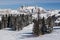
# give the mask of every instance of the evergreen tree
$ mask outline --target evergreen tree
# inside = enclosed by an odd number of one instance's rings
[[[41,28],[42,34],[45,34],[47,32],[47,28],[45,24],[45,20],[43,16],[42,23],[42,27]]]
[[[37,14],[38,18],[37,20],[35,19],[32,21],[34,22],[33,33],[37,36],[41,35],[40,34],[39,22],[39,20],[40,16],[39,18],[40,10],[38,8],[38,16]]]
[[[38,21],[37,20],[33,20],[34,24],[33,31],[34,35],[39,36],[40,33],[38,32],[40,32],[39,27]]]
[[[2,22],[0,20],[0,29],[2,29]]]
[[[52,32],[53,28],[53,21],[51,16],[49,17],[48,18],[48,31],[46,32],[50,32],[48,33]]]
[[[59,21],[58,26],[60,26],[60,22]]]
[[[4,14],[2,17],[2,28],[4,28]]]

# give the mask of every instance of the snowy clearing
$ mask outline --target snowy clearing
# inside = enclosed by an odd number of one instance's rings
[[[0,30],[0,40],[60,40],[60,29],[54,29],[52,33],[43,35],[38,36],[40,37],[35,37],[32,33],[33,24],[31,24],[26,27],[22,29],[24,30],[18,31],[13,31],[8,28]],[[55,27],[54,26],[54,28],[55,28]]]

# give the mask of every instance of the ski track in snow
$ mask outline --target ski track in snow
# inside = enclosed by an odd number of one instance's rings
[[[38,36],[40,37],[36,37],[32,34],[32,30],[33,26],[32,28],[33,24],[31,24],[28,26],[23,28],[23,30],[19,31],[14,31],[6,29],[4,29],[0,30],[0,40],[60,40],[60,29],[54,29],[52,33],[43,35]]]

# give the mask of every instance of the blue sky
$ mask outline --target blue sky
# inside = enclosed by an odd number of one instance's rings
[[[0,0],[0,8],[9,8],[16,9],[21,6],[23,5],[30,6],[35,6],[35,5],[43,7],[47,9],[60,9],[60,0]]]

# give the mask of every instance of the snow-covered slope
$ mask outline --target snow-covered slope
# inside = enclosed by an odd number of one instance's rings
[[[0,40],[60,40],[60,29],[54,29],[52,33],[43,35],[38,36],[40,37],[36,37],[32,34],[33,24],[33,23],[29,25],[26,27],[22,29],[24,30],[18,31],[13,31],[8,28],[7,28],[0,30]]]

